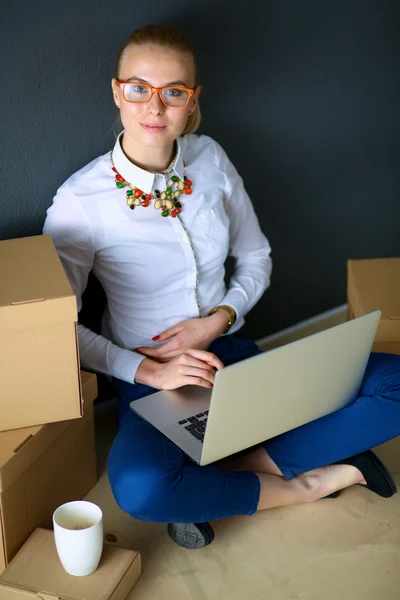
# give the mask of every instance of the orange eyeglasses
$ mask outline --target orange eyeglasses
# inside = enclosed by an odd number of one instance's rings
[[[115,80],[118,87],[122,90],[125,100],[132,103],[148,103],[156,92],[157,92],[163,104],[170,107],[184,108],[196,91],[196,87],[192,89],[181,86],[168,86],[156,88],[148,84],[137,82],[126,82]]]

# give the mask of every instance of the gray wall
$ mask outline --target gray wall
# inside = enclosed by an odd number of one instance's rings
[[[400,255],[399,223],[400,219],[399,130],[399,30],[400,2],[387,0],[246,0],[67,0],[60,4],[52,0],[2,2],[1,126],[2,130],[0,240],[40,233],[46,211],[58,186],[73,172],[109,148],[113,142],[113,125],[116,115],[110,90],[115,54],[131,30],[149,22],[169,23],[186,29],[198,50],[204,90],[202,101],[204,120],[201,131],[216,138],[224,147],[244,178],[263,228],[271,241],[275,265],[272,286],[248,318],[248,331],[257,338],[345,302],[346,258]]]

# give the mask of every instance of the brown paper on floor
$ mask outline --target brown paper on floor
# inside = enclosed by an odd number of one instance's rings
[[[85,498],[100,505],[103,511],[105,531],[114,535],[119,546],[139,550],[142,556],[143,573],[127,600],[294,600],[397,600],[400,596],[400,494],[386,500],[358,485],[344,491],[335,499],[322,499],[312,503],[266,510],[251,516],[236,517],[210,522],[216,534],[214,542],[203,549],[190,551],[177,546],[168,537],[165,524],[145,523],[132,518],[117,507],[105,471],[99,481]],[[395,479],[400,486],[400,476]]]
[[[166,524],[146,523],[132,518],[118,507],[112,494],[107,476],[105,460],[115,432],[113,421],[114,410],[110,407],[97,415],[98,452],[104,457],[102,474],[96,486],[87,494],[86,499],[99,505],[103,512],[105,533],[113,535],[118,546],[139,550],[142,557],[143,573],[127,600],[299,600],[397,600],[400,596],[400,493],[387,500],[357,485],[343,492],[337,499],[324,499],[311,503],[262,511],[251,516],[236,517],[210,522],[216,534],[214,542],[203,549],[190,551],[177,546],[168,536]],[[400,476],[396,476],[396,483],[400,486]]]
[[[97,396],[97,379],[94,374],[82,372],[82,381],[84,408],[84,416],[81,418],[22,429],[0,432],[0,573],[37,526],[52,527],[52,513],[60,504],[72,500],[81,499],[97,481],[93,415],[93,402]]]
[[[38,598],[68,600],[124,600],[141,574],[141,561],[139,553],[105,544],[100,562],[96,571],[90,575],[82,577],[75,577],[68,574],[62,566],[58,557],[55,545],[53,531],[44,529],[38,528],[30,537],[5,571],[0,577],[0,600],[37,600]]]

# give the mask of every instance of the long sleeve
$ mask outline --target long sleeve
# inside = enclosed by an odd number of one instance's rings
[[[78,314],[82,305],[82,295],[86,287],[89,274],[95,261],[95,250],[90,221],[71,190],[61,188],[55,197],[53,205],[48,209],[43,231],[51,236],[77,300]],[[134,352],[119,347],[101,335],[95,333],[79,323],[78,328],[79,348],[82,366],[97,372],[113,376],[133,384],[136,371],[144,357]]]
[[[249,312],[269,286],[272,269],[271,249],[268,240],[262,232],[251,201],[244,187],[242,179],[220,145],[215,143],[217,164],[225,176],[225,194],[224,205],[230,221],[229,229],[230,237],[230,254],[235,260],[235,269],[230,281],[226,295],[220,303],[230,305],[235,309],[238,320]]]

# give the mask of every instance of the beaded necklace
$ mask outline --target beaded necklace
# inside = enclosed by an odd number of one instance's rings
[[[164,191],[155,190],[153,194],[146,194],[141,190],[127,181],[118,171],[114,164],[112,150],[110,156],[112,168],[115,174],[115,183],[118,188],[128,187],[129,188],[126,192],[126,202],[131,211],[138,206],[148,207],[153,199],[154,201],[154,208],[158,210],[161,209],[161,216],[164,217],[170,216],[174,218],[182,211],[182,205],[179,199],[183,193],[189,196],[192,192],[192,182],[185,175],[183,181],[176,175],[172,176],[168,186]],[[176,161],[176,156],[169,168],[161,173],[167,174],[171,171]]]

